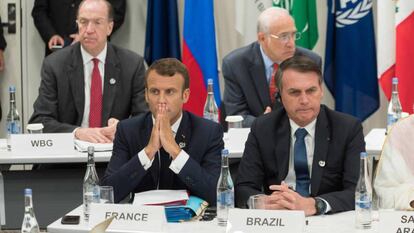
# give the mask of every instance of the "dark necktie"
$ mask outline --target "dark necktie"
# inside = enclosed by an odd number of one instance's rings
[[[99,65],[99,61],[97,58],[93,58],[92,60],[94,64],[93,71],[92,69],[92,74],[90,92],[90,102],[89,123],[89,127],[91,128],[98,127],[102,127],[102,81],[98,66]]]
[[[296,139],[294,146],[294,168],[296,176],[296,190],[301,196],[308,197],[309,195],[310,176],[309,175],[306,148],[304,139],[307,134],[306,129],[302,128],[298,128],[295,133]]]
[[[272,105],[273,106],[276,100],[277,87],[276,86],[275,75],[277,71],[278,67],[278,64],[276,63],[273,64],[273,69],[270,82],[269,83],[269,92]]]

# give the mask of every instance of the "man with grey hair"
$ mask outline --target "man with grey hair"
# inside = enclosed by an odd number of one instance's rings
[[[285,60],[293,56],[300,55],[304,55],[309,57],[321,66],[321,57],[309,50],[295,46],[295,40],[299,39],[300,35],[295,26],[294,20],[285,9],[275,7],[271,7],[262,12],[258,18],[257,31],[257,41],[231,52],[223,59],[222,70],[225,82],[224,97],[224,104],[226,115],[242,115],[244,118],[243,127],[250,127],[255,118],[263,114],[271,112],[273,109],[277,108],[281,105],[277,99],[277,90],[276,85],[272,81],[278,65]]]
[[[145,67],[143,58],[136,53],[109,43],[106,38],[111,34],[114,25],[113,18],[113,10],[111,4],[105,0],[83,0],[79,6],[77,18],[79,41],[71,46],[66,47],[46,57],[43,63],[41,73],[42,78],[39,90],[39,95],[33,106],[35,111],[28,123],[42,123],[44,127],[44,132],[49,133],[73,132],[76,139],[97,143],[107,143],[112,142],[118,121],[148,111],[144,98],[144,77]]]

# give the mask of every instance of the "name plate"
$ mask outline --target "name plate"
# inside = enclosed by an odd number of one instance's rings
[[[383,210],[385,211],[379,211],[379,229],[381,229],[381,232],[385,232],[406,233],[414,233],[414,212],[412,211],[395,211],[391,210],[389,211]]]
[[[53,133],[49,134],[11,134],[11,150],[14,156],[33,156],[41,154],[42,155],[53,155],[72,154],[75,152],[74,147],[74,138],[72,133]]]
[[[255,233],[259,232],[264,233],[272,233],[276,232],[281,233],[303,233],[305,224],[305,216],[303,211],[287,211],[279,210],[241,209],[230,209],[229,211],[227,228],[225,233],[234,233],[238,232],[249,233]]]
[[[92,227],[113,216],[114,218],[108,228],[117,231],[134,231],[157,232],[163,232],[165,226],[167,222],[166,220],[165,211],[163,206],[139,206],[127,204],[98,204],[92,203],[91,208],[89,223],[89,227]]]

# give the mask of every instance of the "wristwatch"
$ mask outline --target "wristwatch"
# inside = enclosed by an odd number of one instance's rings
[[[315,204],[316,214],[314,215],[321,215],[325,214],[327,207],[327,205],[325,201],[320,198],[316,197],[314,198],[315,200]]]

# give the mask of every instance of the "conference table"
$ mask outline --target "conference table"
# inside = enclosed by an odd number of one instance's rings
[[[58,164],[75,163],[79,166],[64,169],[50,170],[41,170],[2,171],[0,166],[0,222],[7,228],[15,228],[20,226],[23,215],[24,208],[23,189],[30,186],[33,190],[34,207],[41,227],[45,227],[58,216],[62,216],[66,213],[82,203],[82,181],[86,167],[87,157],[86,153],[79,152],[74,149],[73,153],[56,156],[45,155],[27,156],[16,155],[6,149],[6,139],[0,139],[0,165],[41,164]],[[225,147],[229,149],[231,159],[241,159],[244,148],[244,142],[249,131],[245,131],[241,132],[237,132],[238,136],[224,134]],[[385,129],[374,129],[369,132],[365,138],[367,152],[375,158],[379,157],[383,143],[385,139]],[[102,177],[108,161],[111,156],[111,151],[105,152],[95,152],[95,159],[97,166],[98,174]]]
[[[355,233],[359,232],[372,233],[380,232],[378,228],[378,212],[374,211],[373,216],[372,228],[367,230],[357,230],[355,227],[355,216],[354,211],[344,212],[330,215],[306,217],[306,223],[304,231],[306,233]],[[194,221],[179,223],[167,223],[166,230],[167,233],[191,233],[195,232],[200,233],[216,233],[225,232],[227,228],[218,225],[216,219],[211,220],[213,221]],[[50,233],[79,233],[88,232],[92,229],[82,219],[79,225],[62,225],[60,218],[47,226],[47,231]],[[81,205],[67,214],[74,215],[78,215],[82,216],[82,206]],[[117,231],[109,229],[108,228],[106,232],[113,233],[122,233],[126,231]],[[127,232],[134,232],[132,229]]]
[[[83,178],[86,168],[87,156],[87,152],[80,152],[74,149],[73,153],[63,154],[56,156],[37,154],[34,156],[15,154],[7,150],[7,146],[6,139],[0,139],[0,224],[6,229],[20,228],[24,210],[24,200],[23,189],[29,187],[33,189],[34,206],[40,226],[45,227],[51,222],[56,219],[56,216],[60,216],[82,203],[82,188]],[[247,137],[249,130],[243,129],[224,134],[225,147],[229,149],[229,159],[240,159],[243,153],[244,147],[244,142]],[[99,177],[103,177],[104,172],[106,168],[106,163],[111,159],[112,151],[105,151],[103,152],[95,152],[95,161]],[[2,171],[1,165],[25,165],[28,164],[35,164],[41,167],[56,164],[61,164],[60,169],[46,169],[12,170]],[[67,168],[64,164],[70,164]],[[76,163],[76,167],[72,166]]]

